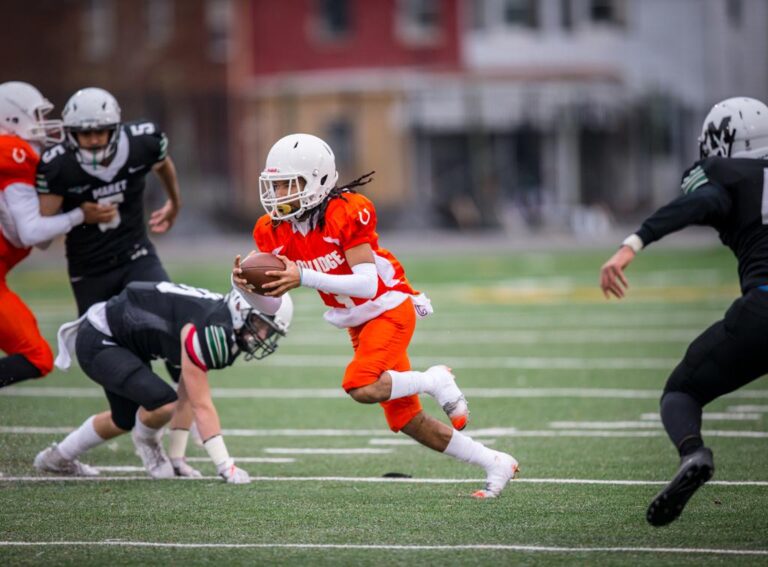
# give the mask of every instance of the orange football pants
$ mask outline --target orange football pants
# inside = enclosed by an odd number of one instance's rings
[[[6,281],[6,277],[9,271],[29,254],[30,248],[16,248],[6,240],[0,232],[0,349],[8,355],[21,354],[40,371],[43,376],[51,372],[53,368],[53,354],[48,344],[41,334],[35,318],[31,311],[15,293],[8,288]]]
[[[361,325],[348,329],[355,353],[353,359],[347,367],[343,378],[342,387],[347,391],[374,383],[386,370],[406,371],[412,369],[407,354],[407,349],[415,329],[416,317],[412,302],[408,299],[398,306]],[[395,432],[399,431],[421,411],[422,407],[418,396],[415,395],[379,403],[384,411],[389,427]]]

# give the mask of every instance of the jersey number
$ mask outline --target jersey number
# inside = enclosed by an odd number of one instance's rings
[[[169,293],[202,299],[219,300],[224,297],[220,294],[203,289],[181,284],[177,284],[169,282],[161,282],[156,285],[156,289],[162,293]]]
[[[115,217],[110,221],[106,223],[99,223],[98,226],[101,231],[105,232],[108,230],[117,228],[121,222],[119,208],[116,212]],[[98,199],[99,204],[119,204],[124,202],[124,193],[118,193],[110,196]]]
[[[110,222],[99,222],[99,229],[102,232],[106,232],[120,226],[120,208],[115,212],[115,216]],[[125,200],[125,196],[121,193],[117,193],[108,197],[103,197],[96,202],[102,205],[110,205],[114,204],[119,206]]]
[[[50,163],[56,156],[65,154],[65,148],[61,145],[57,145],[43,153],[42,159],[44,163]]]
[[[155,131],[155,125],[150,122],[145,123],[130,125],[130,129],[132,136],[136,136],[153,134]]]

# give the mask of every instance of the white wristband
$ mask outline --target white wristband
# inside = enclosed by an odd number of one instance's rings
[[[632,234],[625,239],[622,243],[622,246],[626,246],[632,249],[635,253],[639,253],[644,247],[644,243],[637,234]]]
[[[228,461],[230,457],[223,439],[222,435],[217,435],[204,442],[204,448],[213,462],[218,467]]]
[[[177,428],[178,429],[172,429],[169,435],[168,456],[172,459],[179,459],[184,458],[190,430]]]

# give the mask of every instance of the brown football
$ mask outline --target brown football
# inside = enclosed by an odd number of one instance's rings
[[[262,294],[270,290],[262,288],[263,284],[279,279],[274,276],[268,276],[265,272],[276,270],[285,270],[285,265],[282,260],[270,253],[258,253],[248,257],[241,261],[242,277],[255,287],[255,293]]]

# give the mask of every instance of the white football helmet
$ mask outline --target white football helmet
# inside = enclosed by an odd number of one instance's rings
[[[276,142],[272,147],[267,157],[265,168],[260,176],[260,197],[262,205],[270,216],[277,221],[298,217],[320,204],[335,186],[338,179],[333,151],[321,138],[308,134],[297,133],[286,136]],[[289,181],[288,193],[281,197],[277,197],[274,181]],[[298,207],[292,205],[293,201],[298,201]],[[300,179],[304,181],[304,187],[300,183]]]
[[[46,120],[45,115],[53,109],[53,105],[34,87],[28,83],[16,81],[11,81],[0,84],[0,132],[13,134],[33,143],[38,143],[43,145],[61,142],[64,138],[61,120]]]
[[[93,87],[80,89],[68,100],[62,113],[63,123],[66,134],[68,145],[77,152],[78,157],[82,163],[97,165],[101,163],[115,152],[119,136],[121,116],[121,109],[114,96],[104,89]],[[97,148],[85,149],[80,147],[75,132],[88,130],[111,130],[107,145]]]
[[[238,290],[234,289],[227,295],[227,302],[232,317],[238,345],[245,354],[245,360],[256,359],[261,359],[275,352],[278,346],[278,340],[287,334],[292,320],[294,309],[292,300],[288,292],[283,295],[280,307],[274,315],[266,315],[251,307]]]
[[[735,97],[717,103],[710,111],[704,121],[699,139],[701,158],[715,156],[739,158],[763,158],[768,156],[768,106],[755,99],[744,97]]]

